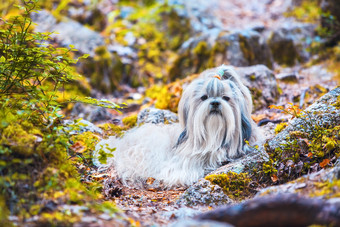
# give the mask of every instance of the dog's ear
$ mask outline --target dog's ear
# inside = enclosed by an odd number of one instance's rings
[[[180,135],[177,141],[176,147],[183,143],[187,140],[188,136],[187,137],[187,132],[186,127],[184,130]]]
[[[187,102],[189,101],[185,100],[185,102],[183,106],[183,107],[182,111],[181,109],[183,118],[182,120],[184,121],[185,128],[187,124],[188,115],[189,111],[189,108]]]
[[[249,140],[251,136],[252,131],[252,127],[250,119],[248,119],[248,118],[244,112],[244,110],[242,110],[241,113],[241,121],[242,133],[242,137],[243,141],[245,140],[249,141]]]
[[[249,140],[251,136],[252,130],[251,119],[248,119],[251,117],[247,114],[246,109],[246,103],[241,90],[239,89],[233,81],[229,80],[228,83],[230,86],[233,92],[233,95],[239,105],[240,110],[241,114],[241,124],[242,138],[243,142],[245,140]]]

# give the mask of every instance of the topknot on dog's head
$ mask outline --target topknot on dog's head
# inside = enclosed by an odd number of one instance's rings
[[[238,77],[236,72],[232,66],[227,66],[223,64],[221,66],[214,68],[214,71],[216,72],[211,72],[212,74],[215,73],[215,75],[217,75],[223,80],[227,80],[231,79],[236,78]]]
[[[214,77],[223,80],[238,80],[238,76],[233,66],[221,65],[221,66],[214,68],[206,70],[205,71],[201,73],[201,77],[207,78],[212,77]]]

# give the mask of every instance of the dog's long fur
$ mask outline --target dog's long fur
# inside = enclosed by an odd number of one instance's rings
[[[241,156],[248,147],[245,141],[254,142],[259,135],[255,124],[251,118],[252,106],[252,101],[250,93],[234,70],[230,67],[222,65],[216,68],[205,71],[185,89],[179,104],[178,112],[180,124],[158,125],[147,123],[126,133],[122,139],[111,137],[107,140],[103,140],[97,145],[94,156],[98,158],[98,151],[102,148],[108,152],[110,148],[115,148],[114,157],[108,160],[108,166],[113,167],[121,179],[126,185],[137,186],[143,184],[147,178],[151,177],[164,183],[167,187],[192,184],[204,175],[206,170],[215,169],[220,166],[223,161]],[[220,80],[214,76],[219,73]],[[95,163],[100,165],[95,157]]]

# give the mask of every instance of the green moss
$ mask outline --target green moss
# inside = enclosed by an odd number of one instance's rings
[[[282,131],[282,130],[288,126],[289,125],[285,122],[281,122],[283,123],[278,124],[275,129],[276,130],[274,130],[276,134],[277,134]]]
[[[253,63],[255,59],[255,54],[252,49],[245,36],[239,35],[239,42],[240,48],[243,54],[244,58],[248,61],[249,65],[253,64]]]
[[[178,105],[182,92],[182,88],[181,83],[183,83],[183,81],[178,81],[180,82],[174,82],[165,86],[160,86],[156,85],[152,86],[146,90],[146,96],[151,98],[155,100],[155,107],[161,109],[168,109],[174,112],[177,112]]]
[[[97,126],[104,130],[105,134],[105,137],[111,136],[115,136],[119,137],[123,136],[125,132],[128,128],[127,126],[121,126],[110,123],[104,123],[106,124],[99,125]]]
[[[204,55],[208,54],[208,45],[206,41],[200,41],[192,51],[193,51],[193,54],[198,55]]]
[[[323,182],[315,182],[313,183],[313,187],[309,192],[309,196],[314,197],[321,197],[325,199],[335,198],[339,198],[340,196],[340,180],[338,179],[332,179],[334,180],[330,180]]]
[[[214,46],[211,49],[209,54],[210,56],[207,62],[206,68],[211,68],[226,63],[224,62],[226,51],[227,49],[230,44],[228,41],[216,41]]]
[[[36,139],[37,141],[37,136],[33,135],[35,134],[30,133],[30,130],[32,130],[33,126],[29,129],[25,128],[23,128],[21,124],[11,124],[2,131],[2,136],[0,140],[0,143],[7,146],[11,147],[11,149],[21,155],[29,156],[33,154],[34,152],[35,144]]]
[[[250,92],[251,92],[253,104],[255,109],[257,109],[261,107],[263,107],[263,105],[266,105],[261,101],[262,99],[262,91],[259,89],[255,87],[251,87],[250,89],[249,87]]]
[[[128,127],[131,128],[136,126],[137,124],[137,114],[132,114],[134,115],[131,115],[122,119],[123,124]]]
[[[205,179],[209,181],[213,184],[215,184],[219,185],[228,196],[232,199],[241,200],[246,198],[253,194],[254,190],[254,189],[252,185],[252,181],[247,173],[243,173],[227,172],[229,173],[215,174],[206,176]]]
[[[288,40],[276,41],[276,39],[281,39],[279,38],[275,38],[276,34],[274,33],[270,38],[268,42],[269,42],[269,46],[272,52],[275,61],[279,63],[280,64],[290,66],[294,65],[296,60],[300,57],[299,56],[296,50],[293,40]]]
[[[0,225],[3,226],[10,226],[8,227],[15,226],[8,220],[9,218],[10,213],[6,205],[5,200],[2,195],[1,197],[0,195]]]
[[[337,101],[333,104],[332,105],[338,109],[340,108],[340,96],[338,96],[337,99]]]
[[[316,23],[319,21],[321,13],[322,13],[321,9],[317,0],[307,0],[309,1],[303,0],[301,4],[293,8],[285,14],[285,16],[290,17],[294,17],[300,21],[305,22],[312,23]]]
[[[133,13],[122,19],[115,17],[114,23],[107,26],[107,33],[112,33],[116,42],[126,45],[125,35],[130,32],[140,41],[133,44],[138,56],[138,62],[134,66],[132,72],[128,73],[124,70],[124,79],[129,81],[134,86],[149,86],[157,82],[166,82],[177,79],[180,73],[173,73],[172,63],[176,61],[178,50],[182,43],[190,38],[192,29],[190,23],[190,19],[184,16],[179,15],[174,5],[165,2],[154,1],[147,4],[143,2],[124,1],[119,3],[119,7],[127,6],[133,8]],[[177,76],[169,78],[169,75],[175,75]],[[114,27],[114,32],[111,31]]]

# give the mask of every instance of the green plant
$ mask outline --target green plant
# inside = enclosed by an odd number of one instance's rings
[[[317,0],[311,0],[307,1],[303,0],[301,4],[302,5],[297,6],[285,14],[285,16],[290,17],[294,17],[298,19],[299,21],[312,23],[313,22],[317,22],[320,18],[322,11]]]
[[[55,207],[49,212],[45,211],[49,203],[53,203],[57,206],[64,204],[86,205],[94,202],[101,197],[97,190],[99,186],[96,182],[81,183],[81,176],[76,167],[80,160],[86,165],[90,165],[88,152],[81,157],[84,159],[75,159],[70,133],[77,130],[76,126],[66,126],[62,124],[63,119],[62,108],[69,101],[60,96],[65,85],[79,77],[75,72],[73,65],[77,60],[71,58],[70,53],[75,48],[57,48],[48,43],[49,39],[49,33],[33,33],[32,28],[32,21],[28,15],[36,9],[37,1],[29,1],[20,7],[21,15],[12,17],[7,20],[1,19],[0,28],[0,133],[0,190],[1,194],[0,201],[1,218],[0,223],[8,223],[8,214],[19,216],[19,222],[38,214],[41,222],[54,223],[61,225],[68,225],[79,219],[80,213],[67,215]],[[104,100],[84,99],[81,101],[101,105],[108,105],[112,108],[120,108],[115,104]],[[96,141],[93,136],[84,142],[90,150]],[[78,135],[77,140],[85,140],[84,136],[90,136],[85,134],[82,136]]]

